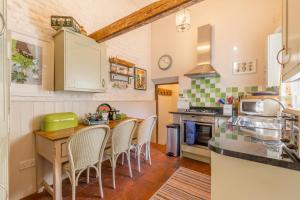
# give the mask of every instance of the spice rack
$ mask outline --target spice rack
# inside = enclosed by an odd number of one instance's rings
[[[110,59],[109,57],[110,67],[110,79],[113,83],[114,81],[113,87],[124,89],[128,88],[128,85],[131,84],[131,78],[135,77],[134,76],[134,70],[135,64],[122,59],[120,59],[116,57],[111,57]]]

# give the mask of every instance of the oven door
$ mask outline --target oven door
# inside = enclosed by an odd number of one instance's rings
[[[198,145],[208,147],[208,143],[209,141],[212,137],[214,129],[214,124],[207,123],[195,122],[195,126],[196,132],[195,138],[194,145]],[[184,144],[186,141],[186,120],[184,123]]]

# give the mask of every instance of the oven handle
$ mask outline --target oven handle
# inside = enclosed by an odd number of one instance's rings
[[[188,121],[192,121],[196,123],[194,124],[201,125],[206,125],[211,126],[214,124],[212,123],[204,123],[191,120],[184,120],[183,119],[184,123]]]

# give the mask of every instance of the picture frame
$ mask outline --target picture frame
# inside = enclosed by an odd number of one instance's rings
[[[135,67],[134,68],[134,89],[139,90],[147,90],[147,70],[141,68]]]
[[[10,30],[8,33],[8,47],[7,51],[9,70],[10,68],[11,84],[10,90],[12,96],[50,96],[50,91],[54,91],[54,46],[53,41],[40,39],[32,36]],[[24,58],[26,58],[26,64],[24,67]]]
[[[233,62],[233,66],[232,71],[233,75],[251,74],[253,74],[257,72],[257,60],[254,59],[254,60],[239,61]]]

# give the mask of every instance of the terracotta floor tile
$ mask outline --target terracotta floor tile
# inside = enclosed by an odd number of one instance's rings
[[[102,174],[104,197],[105,200],[148,200],[161,186],[174,172],[178,168],[181,166],[210,175],[210,167],[208,164],[185,158],[176,158],[165,156],[165,146],[152,144],[151,149],[152,164],[150,167],[142,158],[142,164],[141,166],[142,172],[138,173],[136,160],[132,157],[131,161],[133,174],[133,179],[129,177],[128,167],[125,160],[124,167],[120,164],[117,165],[116,174],[116,190],[112,189],[111,170],[109,162],[103,163]],[[94,177],[94,172],[91,172],[90,184],[86,184],[86,178],[84,174],[80,179],[79,184],[77,188],[76,199],[81,200],[89,200],[100,199],[98,179]],[[64,200],[71,200],[71,187],[68,180],[63,180],[63,196]],[[38,194],[34,194],[26,198],[26,200],[48,200],[52,199],[50,195],[45,192]]]

